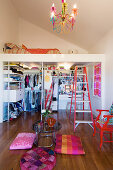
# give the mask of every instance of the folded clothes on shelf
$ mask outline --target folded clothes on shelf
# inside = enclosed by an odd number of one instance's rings
[[[12,70],[13,74],[14,73],[22,74],[23,76],[23,72],[19,70],[18,70],[15,68],[11,67],[10,70]]]

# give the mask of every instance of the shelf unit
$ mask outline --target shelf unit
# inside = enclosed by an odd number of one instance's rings
[[[24,99],[24,81],[22,71],[24,70],[21,66],[17,65],[18,63],[11,64],[13,63],[10,62],[4,62],[3,68],[3,72],[4,78],[3,77],[4,83],[4,94],[3,98],[4,104],[4,117],[3,115],[4,119],[2,120],[7,121],[9,121],[11,117],[10,110],[10,103],[15,103]]]

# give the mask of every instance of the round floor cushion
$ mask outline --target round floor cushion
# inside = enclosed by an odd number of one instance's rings
[[[46,148],[37,148],[30,150],[25,153],[22,157],[20,161],[20,164],[21,170],[52,170],[56,163],[56,156],[53,150]]]

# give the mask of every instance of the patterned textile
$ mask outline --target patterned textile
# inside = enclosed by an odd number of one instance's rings
[[[27,49],[27,51],[33,54],[60,54],[60,51],[57,49]]]
[[[5,53],[10,54],[60,54],[60,51],[56,49],[26,49],[22,47],[23,48],[15,48],[17,47],[11,49],[7,49],[6,48]]]
[[[107,118],[102,118],[97,121],[100,125],[102,127],[104,126],[102,125],[106,122]],[[113,127],[113,118],[110,118],[108,123],[108,127],[110,125],[111,126],[112,125]],[[113,115],[113,104],[112,104],[109,110],[110,115]]]
[[[45,54],[61,54],[59,50],[57,49],[49,49],[47,53]]]
[[[20,161],[20,164],[21,170],[52,170],[53,168],[56,164],[56,157],[55,153],[51,150],[46,148],[36,148],[34,149],[29,151],[25,153],[22,157]]]
[[[70,135],[63,135],[57,134],[56,137],[56,145],[55,150],[57,153],[70,154],[76,155],[85,154],[85,153],[82,146],[80,138],[76,136]]]
[[[107,118],[102,118],[104,119],[99,119],[97,122],[99,123],[102,128],[104,126],[102,125],[106,122]],[[111,125],[113,125],[113,119],[111,119],[113,118],[109,119],[108,126]]]
[[[6,49],[5,52],[7,54],[29,54],[31,53],[26,50],[22,48],[13,48],[11,49]]]
[[[22,48],[26,50],[27,50],[27,47],[23,44],[22,43]]]
[[[110,108],[109,112],[112,116],[113,112],[113,103]]]
[[[18,48],[19,50],[19,48],[16,44],[10,43],[5,43],[6,50],[7,49]]]
[[[21,149],[28,149],[32,148],[33,143],[36,136],[34,133],[19,133],[10,146],[10,150]]]
[[[59,50],[57,49],[38,49],[40,48],[36,49],[29,49],[23,44],[22,43],[22,47],[17,46],[16,44],[10,43],[5,43],[5,48],[6,46],[5,53],[10,54],[61,54]]]

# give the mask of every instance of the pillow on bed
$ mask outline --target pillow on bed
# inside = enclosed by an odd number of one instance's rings
[[[26,50],[21,48],[20,49],[16,48],[12,48],[14,49],[6,49],[4,52],[4,53],[9,54],[29,54],[31,53]]]
[[[33,143],[36,136],[36,134],[32,133],[19,133],[10,146],[10,150],[23,149],[28,149],[32,148]]]
[[[22,45],[22,49],[28,50],[26,49],[28,49],[23,43]]]
[[[49,49],[47,53],[48,54],[61,54],[59,50],[57,49]]]
[[[16,44],[10,43],[5,43],[5,48],[8,49],[18,48],[19,50],[19,48]]]

